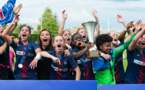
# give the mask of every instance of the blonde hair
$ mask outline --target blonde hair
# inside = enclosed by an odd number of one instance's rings
[[[83,26],[79,26],[76,31],[76,33],[79,33],[80,30],[83,29],[86,31],[84,27]]]

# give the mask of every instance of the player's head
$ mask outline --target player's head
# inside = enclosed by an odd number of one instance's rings
[[[99,50],[106,54],[109,54],[111,49],[111,47],[112,37],[107,34],[103,34],[99,35],[96,39],[96,45],[98,49]]]
[[[77,28],[77,34],[78,32],[81,36],[82,34],[83,40],[83,42],[85,42],[87,37],[87,35],[86,31],[84,27],[81,26]]]
[[[113,31],[112,31],[108,33],[110,34],[109,35],[113,38],[112,43],[113,44],[116,46],[118,45],[118,37],[117,32]]]
[[[40,47],[45,46],[51,46],[52,44],[52,39],[51,32],[49,30],[45,29],[41,30],[41,31],[38,38],[38,44]]]
[[[31,35],[31,29],[33,29],[29,26],[25,25],[21,25],[19,28],[19,36],[22,41],[27,41]]]
[[[80,47],[83,41],[83,39],[82,35],[78,34],[80,33],[75,33],[72,37],[72,44],[76,47]]]
[[[56,52],[63,52],[65,44],[65,41],[63,37],[64,36],[58,35],[54,37],[53,43],[53,47],[54,47]]]
[[[62,35],[65,40],[65,44],[66,42],[69,46],[71,42],[71,32],[67,30],[65,31],[63,31]]]
[[[140,38],[137,42],[137,44],[138,48],[143,49],[144,49],[145,45],[145,35],[144,35],[141,37]]]

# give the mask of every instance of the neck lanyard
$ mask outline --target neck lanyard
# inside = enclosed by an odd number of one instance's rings
[[[28,49],[27,50],[24,44],[23,46],[24,50],[25,50],[25,54],[22,58],[19,65],[17,66],[20,68],[22,68],[24,66],[22,65],[28,53]],[[30,42],[28,40],[28,48],[30,47]]]
[[[6,58],[7,59],[8,59],[8,55],[7,54],[5,49],[4,54]],[[2,43],[3,46],[4,44],[4,43],[0,38],[0,42]]]

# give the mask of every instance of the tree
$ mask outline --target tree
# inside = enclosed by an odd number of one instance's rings
[[[58,31],[58,27],[59,27],[57,23],[57,19],[56,16],[53,15],[51,9],[47,7],[46,8],[42,16],[42,20],[41,22],[41,18],[39,19],[40,23],[42,22],[42,29],[46,29],[50,30],[50,31],[52,35],[52,36],[56,35]],[[37,26],[37,31],[34,31],[35,34],[39,34],[41,30],[41,24]]]

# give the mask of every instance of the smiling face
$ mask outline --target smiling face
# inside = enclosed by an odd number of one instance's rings
[[[71,33],[68,31],[64,31],[63,36],[64,40],[65,38],[65,44],[66,42],[69,46],[71,42]]]
[[[110,34],[109,34],[113,39],[112,44],[117,45],[118,45],[118,36],[116,32],[110,32]]]
[[[28,41],[28,40],[31,35],[29,28],[27,26],[23,26],[20,31],[19,34],[19,35],[21,39],[21,41],[25,41],[23,42],[27,41]]]
[[[83,42],[85,42],[87,37],[86,31],[84,29],[80,29],[79,32],[80,36],[81,34],[83,38]]]
[[[106,54],[109,54],[111,49],[111,42],[104,42],[106,43],[102,43],[104,44],[99,46],[102,52]]]
[[[56,52],[63,52],[65,44],[64,40],[62,36],[58,36],[54,37],[54,40],[53,45],[55,49]]]
[[[51,38],[49,31],[45,31],[47,30],[43,31],[40,33],[40,39],[42,43],[43,46],[48,46],[50,42]]]
[[[143,35],[137,42],[137,46],[141,49],[143,49],[145,46],[145,35]]]
[[[83,39],[81,35],[79,34],[75,34],[73,37],[73,39],[72,44],[76,47],[81,47],[82,42],[83,44]]]

